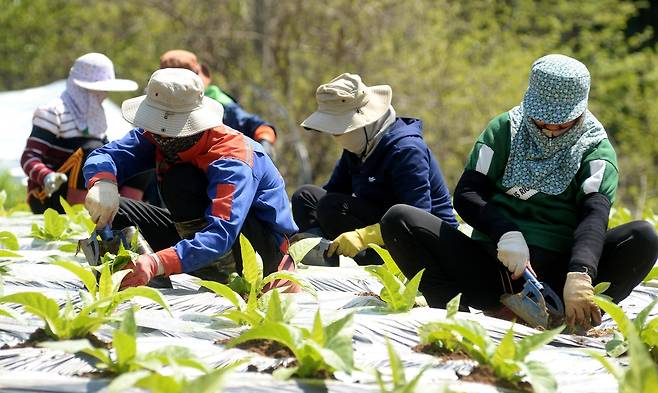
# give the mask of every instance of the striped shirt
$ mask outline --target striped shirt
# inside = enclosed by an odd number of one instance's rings
[[[36,109],[33,118],[33,128],[21,158],[21,166],[28,179],[28,192],[42,187],[45,176],[59,168],[70,155],[91,138],[84,135],[83,131],[78,129],[72,115],[60,97],[49,103]],[[104,134],[101,139],[106,142]]]

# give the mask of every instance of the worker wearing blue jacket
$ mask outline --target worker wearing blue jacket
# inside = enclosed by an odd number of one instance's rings
[[[133,271],[124,278],[122,287],[144,285],[156,276],[187,272],[213,279],[212,270],[229,256],[239,259],[239,253],[231,252],[241,232],[246,236],[263,259],[265,273],[273,272],[286,264],[287,238],[298,230],[292,218],[283,178],[260,145],[242,134],[222,124],[222,105],[203,95],[204,85],[199,75],[185,69],[166,68],[155,71],[148,84],[145,95],[125,101],[122,106],[123,117],[137,127],[124,137],[94,151],[86,161],[83,170],[89,191],[84,204],[99,229],[111,223],[115,229],[135,224],[149,243],[158,252],[141,255],[129,266]],[[162,208],[118,197],[117,185],[132,174],[154,167],[158,176],[158,187],[167,208]]]
[[[328,182],[322,187],[311,185],[302,186],[292,197],[293,214],[301,230],[334,239],[328,250],[328,256],[338,254],[353,257],[359,263],[377,262],[362,253],[369,243],[384,245],[379,229],[379,221],[390,207],[397,204],[405,204],[416,207],[434,215],[453,226],[458,225],[454,215],[449,191],[445,183],[438,163],[422,137],[422,121],[418,119],[397,117],[394,109],[391,105],[392,93],[389,85],[367,87],[358,75],[346,73],[319,87],[315,93],[319,108],[301,124],[304,128],[330,134],[344,149]]]

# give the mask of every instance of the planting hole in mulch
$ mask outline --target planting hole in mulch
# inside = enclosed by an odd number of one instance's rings
[[[373,297],[379,300],[382,300],[380,296],[377,294],[371,291],[366,291],[362,292],[356,292],[355,295],[359,297]]]
[[[466,375],[458,375],[459,379],[463,381],[475,382],[493,385],[525,393],[533,393],[534,391],[531,384],[527,382],[512,382],[500,379],[496,376],[492,368],[487,365],[480,365],[473,368],[470,374]]]
[[[413,351],[428,354],[439,357],[444,360],[448,361],[451,360],[465,360],[470,358],[467,354],[461,351],[452,352],[444,348],[439,346],[435,343],[430,343],[428,344],[419,344],[411,348]]]
[[[106,370],[95,370],[88,372],[74,374],[77,376],[83,378],[97,379],[106,378],[113,378],[117,376],[116,374],[110,371]]]
[[[293,352],[285,346],[273,340],[261,339],[256,340],[250,340],[240,344],[236,345],[236,347],[242,349],[257,353],[261,355],[276,358],[287,358],[294,357]],[[231,339],[221,339],[216,341],[217,344],[226,345]]]
[[[272,374],[277,369],[283,367],[292,367],[296,366],[297,362],[292,351],[288,348],[273,340],[261,339],[256,340],[250,340],[240,344],[235,347],[257,353],[264,356],[272,357],[277,359],[288,358],[294,358],[285,365],[280,364],[262,369],[258,369],[255,365],[249,365],[246,371]],[[336,379],[333,374],[333,373],[326,370],[321,370],[313,376],[306,378],[321,379]],[[229,339],[220,339],[215,341],[216,344],[225,345],[231,340]]]
[[[0,349],[13,349],[22,348],[37,347],[37,344],[48,341],[53,341],[52,337],[46,333],[45,329],[39,328],[30,335],[26,341],[18,343],[18,344],[11,346],[4,344]],[[100,339],[94,335],[90,333],[84,338],[88,339],[92,346],[98,348],[110,349],[112,347],[111,342],[106,342]]]

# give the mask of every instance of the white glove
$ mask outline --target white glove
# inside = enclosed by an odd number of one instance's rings
[[[52,172],[44,177],[44,190],[47,197],[51,197],[53,193],[59,189],[63,184],[67,182],[68,178],[65,174],[56,172]]]
[[[519,278],[523,273],[529,261],[529,250],[522,233],[518,231],[510,231],[502,235],[497,245],[497,258],[503,263],[512,274],[513,279]]]
[[[119,195],[117,185],[111,182],[102,180],[96,182],[88,191],[85,201],[85,206],[89,212],[92,220],[95,222],[98,229],[102,228],[111,223],[119,208]]]

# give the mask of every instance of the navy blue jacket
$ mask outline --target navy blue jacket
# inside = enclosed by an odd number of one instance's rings
[[[234,129],[239,131],[250,138],[255,140],[254,136],[255,130],[262,125],[266,125],[273,128],[273,126],[263,120],[257,115],[247,112],[236,102],[224,105],[223,123]]]
[[[444,180],[438,163],[422,137],[422,120],[407,118],[397,118],[388,132],[384,135],[368,158],[362,163],[357,155],[345,150],[336,165],[329,181],[323,188],[328,191],[352,195],[364,199],[378,207],[384,212],[394,204],[404,204],[411,205],[431,213],[454,227],[458,226],[453,210],[450,194]]]

